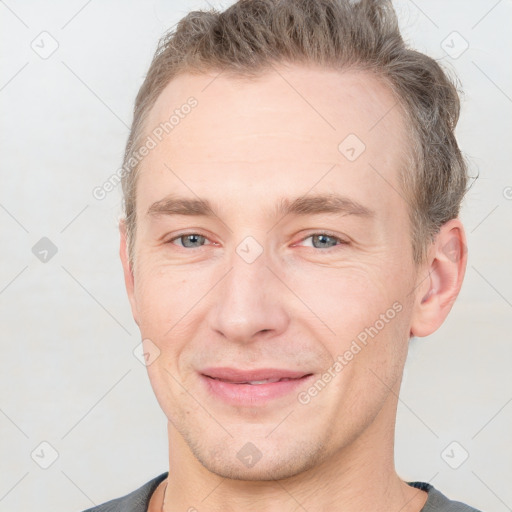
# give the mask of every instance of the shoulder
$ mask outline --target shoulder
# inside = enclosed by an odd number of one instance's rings
[[[82,512],[146,512],[151,496],[159,484],[167,477],[168,473],[164,473],[151,480],[136,490],[125,496],[112,500],[100,505],[88,509]]]
[[[424,506],[420,512],[482,512],[478,510],[458,501],[453,501],[449,499],[430,484],[422,482],[407,482],[411,486],[425,491],[429,494],[427,500]]]

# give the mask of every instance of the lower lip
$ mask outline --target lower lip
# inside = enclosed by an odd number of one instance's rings
[[[288,395],[297,390],[297,388],[307,385],[314,375],[303,376],[302,378],[263,384],[237,384],[219,380],[204,375],[200,375],[210,393],[231,405],[242,406],[247,406],[262,405],[268,402]]]

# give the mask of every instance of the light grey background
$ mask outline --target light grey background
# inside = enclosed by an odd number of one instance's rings
[[[91,193],[120,167],[134,99],[160,36],[189,10],[208,7],[206,1],[83,1],[28,2],[0,0],[0,104],[2,108],[0,214],[0,308],[1,366],[0,425],[0,511],[77,511],[130,492],[167,468],[166,420],[154,397],[144,367],[132,353],[140,340],[126,297],[118,253],[117,221],[121,211],[120,186],[99,201]],[[508,0],[403,0],[396,2],[404,37],[418,49],[436,58],[458,74],[466,93],[457,134],[474,176],[480,173],[464,204],[462,218],[468,230],[469,264],[461,295],[444,325],[430,338],[413,340],[402,391],[397,423],[396,459],[399,473],[404,479],[430,481],[447,495],[488,511],[512,511],[512,395],[510,321],[512,317],[512,176],[510,171],[512,110],[511,33],[512,2]],[[43,237],[49,238],[59,251],[45,263],[31,249]],[[54,449],[59,457],[45,470],[39,466],[51,463]],[[58,42],[55,53],[47,55]]]

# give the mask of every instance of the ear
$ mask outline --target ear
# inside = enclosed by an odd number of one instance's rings
[[[449,221],[442,226],[430,248],[427,261],[418,274],[418,279],[411,323],[411,336],[423,337],[432,334],[441,326],[451,309],[460,291],[465,273],[467,261],[467,252],[465,232],[461,221],[457,218]]]
[[[127,233],[126,220],[122,218],[119,222],[120,242],[120,249],[119,253],[123,268],[125,285],[127,293],[131,306],[132,314],[135,321],[139,326],[138,313],[134,290],[135,286],[134,279],[135,281],[133,270],[131,267],[129,260],[127,237]]]

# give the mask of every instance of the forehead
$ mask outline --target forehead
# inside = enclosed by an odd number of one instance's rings
[[[315,192],[342,192],[357,201],[375,204],[387,210],[405,207],[398,181],[398,171],[405,165],[408,148],[407,132],[400,107],[390,89],[369,72],[357,71],[337,71],[313,67],[279,66],[254,79],[238,78],[221,73],[180,75],[168,84],[151,110],[145,125],[145,137],[154,137],[155,130],[167,126],[168,130],[141,162],[137,198],[140,208],[145,208],[169,192],[215,198],[230,196],[236,209],[241,204],[248,208],[257,200],[259,209],[267,201],[270,211],[274,192],[279,198],[304,194],[315,187]],[[192,96],[197,104],[192,108],[183,108]],[[249,194],[240,198],[242,189]],[[173,124],[168,122],[174,114]]]

